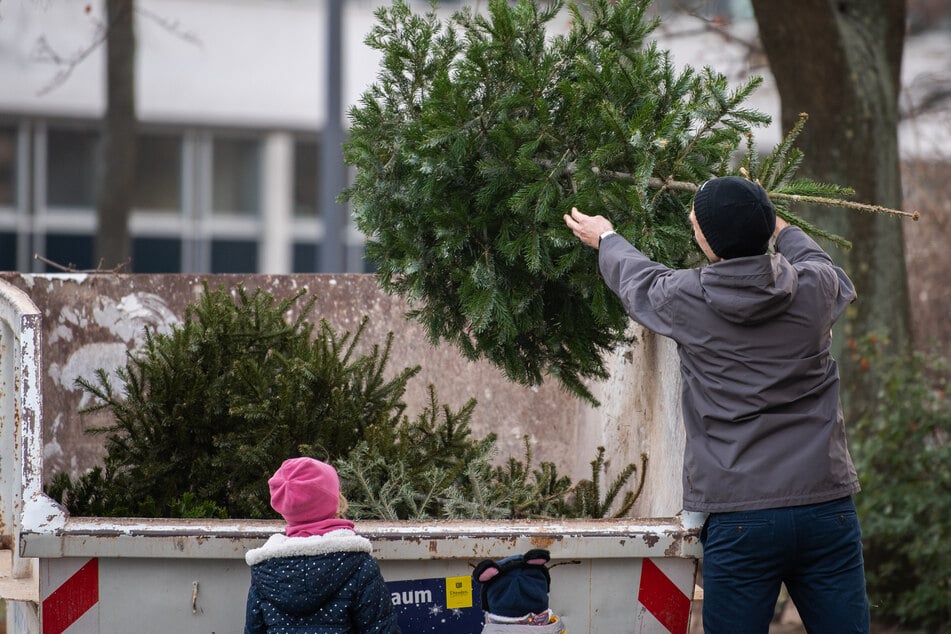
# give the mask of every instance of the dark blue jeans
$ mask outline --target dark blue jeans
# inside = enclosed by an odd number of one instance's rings
[[[821,504],[742,512],[714,513],[709,516],[701,534],[703,546],[703,626],[705,634],[764,634],[768,632],[782,582],[786,586],[809,634],[848,634],[869,632],[869,607],[866,591],[860,526],[853,500],[849,497]]]

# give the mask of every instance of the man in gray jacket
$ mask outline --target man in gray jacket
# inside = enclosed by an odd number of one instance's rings
[[[809,632],[844,634],[869,630],[860,526],[851,497],[860,487],[847,447],[840,401],[838,368],[830,353],[832,325],[856,297],[853,285],[842,269],[806,234],[777,217],[764,189],[752,181],[731,176],[708,180],[697,191],[690,217],[696,240],[712,264],[695,269],[675,270],[652,261],[615,232],[609,220],[572,210],[564,222],[583,243],[599,250],[599,266],[604,280],[636,322],[677,342],[682,380],[682,406],[686,437],[683,477],[684,510],[710,513],[700,537],[703,543],[704,631],[708,634],[766,633],[781,586],[784,582]],[[774,253],[769,253],[769,242],[775,236]]]

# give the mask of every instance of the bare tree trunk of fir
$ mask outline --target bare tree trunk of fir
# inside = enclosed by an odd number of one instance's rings
[[[905,0],[802,0],[793,6],[768,0],[752,0],[759,30],[780,95],[783,130],[790,130],[802,112],[809,113],[809,120],[797,143],[805,156],[799,175],[853,187],[857,199],[899,209],[902,202],[898,140],[900,72],[905,26]],[[816,224],[852,241],[853,249],[833,255],[845,267],[856,285],[859,298],[852,306],[835,341],[835,352],[843,371],[843,398],[848,418],[854,419],[876,395],[875,381],[862,373],[845,349],[845,341],[876,332],[887,334],[899,353],[911,348],[910,313],[902,225],[897,219],[877,214],[843,213],[839,210],[814,208],[798,210]]]
[[[102,128],[102,141],[98,195],[98,224],[95,247],[95,263],[105,268],[113,268],[128,261],[131,253],[128,220],[133,203],[136,153],[135,71],[134,0],[107,0],[107,106]]]

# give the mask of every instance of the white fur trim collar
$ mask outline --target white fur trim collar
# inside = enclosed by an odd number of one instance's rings
[[[310,556],[327,554],[337,552],[372,552],[372,545],[368,539],[358,535],[350,529],[338,529],[325,534],[305,537],[288,537],[282,533],[272,535],[263,546],[250,550],[246,554],[245,559],[248,565],[252,566],[272,558],[299,556]]]

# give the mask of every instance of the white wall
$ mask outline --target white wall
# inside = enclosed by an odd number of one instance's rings
[[[318,0],[137,0],[137,100],[142,121],[209,123],[241,126],[320,128],[323,123],[325,71],[326,2]],[[102,0],[90,2],[88,15],[84,10],[88,3],[74,0],[7,0],[0,5],[0,86],[0,112],[99,117],[104,106],[104,47],[98,46],[76,67],[65,81],[56,82],[58,66],[38,60],[39,42],[43,40],[66,60],[91,47],[100,33],[105,11]],[[378,72],[380,56],[363,43],[375,23],[374,8],[390,3],[386,0],[348,0],[344,4],[344,104],[354,104]],[[717,35],[667,38],[666,45],[675,48],[675,62],[698,66],[710,65],[736,79],[749,73],[742,49],[723,46]],[[772,90],[766,86],[754,99],[766,110],[777,110]],[[566,30],[570,25],[567,14],[550,25],[552,31]],[[747,37],[756,27],[748,21],[738,26]],[[429,3],[416,1],[413,9],[424,12]],[[444,3],[446,16],[461,3]],[[485,3],[474,0],[468,4],[483,8]]]
[[[206,124],[291,129],[319,129],[323,124],[325,71],[325,1],[316,0],[137,0],[137,94],[140,119],[147,122]],[[44,94],[63,68],[38,59],[43,39],[64,59],[73,58],[95,41],[105,14],[103,0],[4,0],[0,7],[0,112],[98,118],[104,106],[104,55],[100,46],[72,70],[69,77]],[[666,20],[657,33],[661,46],[671,51],[675,62],[700,68],[709,65],[737,82],[752,72],[764,76],[764,84],[753,96],[750,104],[778,119],[779,101],[768,68],[750,68],[745,46],[736,42],[756,40],[756,24],[748,19],[731,26],[738,39],[731,43],[709,30],[698,29],[695,19],[682,18]],[[353,105],[378,72],[379,56],[362,42],[376,21],[372,11],[389,0],[347,0],[344,4],[344,104]],[[906,44],[903,73],[906,107],[918,99],[929,78],[950,81],[951,35],[947,30],[909,39]],[[951,157],[951,109],[947,108],[901,125],[902,150],[906,155]],[[776,125],[757,133],[757,139],[767,147],[780,138]],[[445,15],[465,3],[443,1]],[[567,16],[552,23],[552,30],[567,29]],[[414,10],[425,11],[429,2],[413,0]],[[484,9],[485,0],[470,0],[468,4]]]
[[[144,121],[207,123],[241,126],[316,128],[322,127],[325,44],[325,2],[313,0],[137,0],[137,97],[140,118]],[[104,3],[91,1],[89,14],[83,10],[87,3],[70,0],[14,0],[0,5],[0,86],[0,111],[98,118],[104,106],[104,49],[100,46],[74,68],[67,80],[56,83],[58,66],[38,60],[39,43],[44,40],[63,58],[70,59],[96,42],[104,16]],[[376,74],[379,57],[362,43],[374,21],[371,1],[345,2],[345,103],[356,103],[359,95]]]

